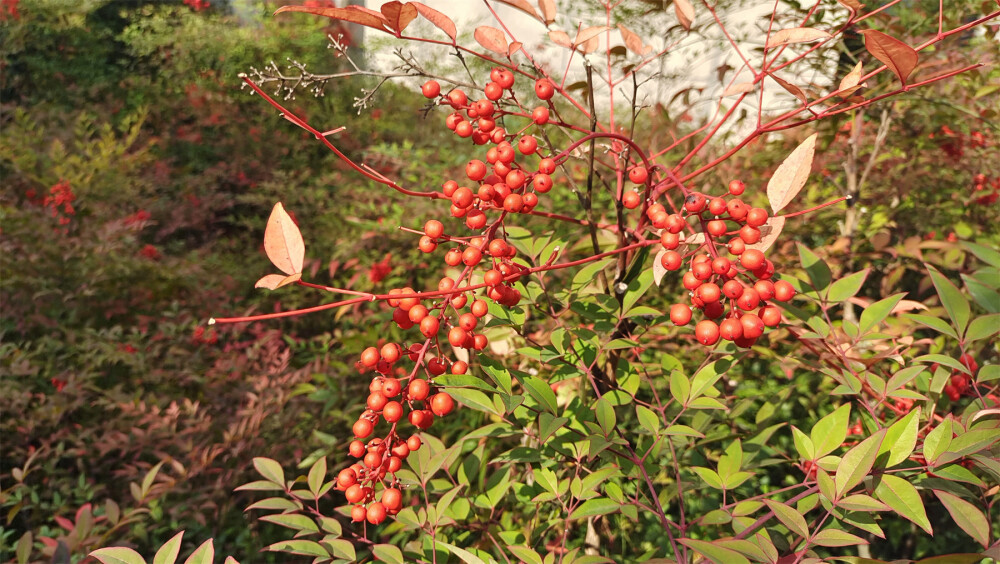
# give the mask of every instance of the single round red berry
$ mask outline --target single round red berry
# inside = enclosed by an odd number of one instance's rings
[[[745,189],[745,185],[742,181],[738,180],[732,180],[728,186],[728,190],[731,195],[738,196],[744,193]]]
[[[774,283],[774,299],[781,302],[786,302],[792,299],[796,293],[793,285],[787,281],[783,280],[780,280]]]
[[[720,216],[727,212],[727,206],[726,201],[722,198],[717,197],[709,201],[708,208],[709,212],[713,215]]]
[[[724,340],[734,341],[739,338],[743,337],[743,326],[739,319],[729,318],[721,322],[719,326],[720,335]]]
[[[747,213],[746,220],[748,226],[755,227],[759,227],[767,223],[768,215],[765,209],[759,208],[753,208]]]
[[[680,254],[672,250],[668,250],[660,258],[661,265],[668,271],[676,271],[682,265],[682,258]]]
[[[430,401],[431,410],[435,415],[440,416],[446,415],[452,411],[454,407],[454,400],[447,392],[440,392],[432,397]]]
[[[675,326],[682,326],[688,324],[692,317],[692,312],[689,306],[682,304],[675,304],[671,306],[669,315],[671,320]]]
[[[714,345],[718,340],[720,336],[719,327],[714,321],[708,320],[703,320],[698,322],[695,328],[695,334],[697,341],[706,346]]]
[[[535,92],[538,97],[543,100],[548,100],[553,97],[555,90],[554,84],[549,79],[543,78],[536,81],[535,86]]]
[[[629,170],[628,175],[631,182],[638,184],[645,184],[648,178],[648,170],[644,167],[640,166],[636,166]]]
[[[441,89],[440,85],[437,81],[433,80],[429,80],[424,83],[421,89],[423,95],[427,98],[435,98],[440,95]]]
[[[536,124],[541,125],[547,124],[550,118],[550,113],[549,109],[545,107],[540,106],[535,108],[532,112],[532,119]]]
[[[765,258],[764,253],[756,249],[747,249],[740,255],[740,263],[743,267],[751,270],[755,270],[765,265]]]

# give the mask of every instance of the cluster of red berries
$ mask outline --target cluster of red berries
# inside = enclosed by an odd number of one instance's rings
[[[973,377],[961,371],[954,370],[948,382],[943,389],[944,394],[952,401],[958,401],[964,394],[973,394]],[[978,372],[979,366],[975,359],[970,354],[964,354],[959,358],[959,362],[965,366],[974,376]]]
[[[32,203],[49,209],[49,213],[53,218],[57,218],[59,226],[63,227],[62,232],[67,233],[66,226],[71,222],[70,216],[75,215],[75,209],[72,203],[77,199],[68,181],[62,180],[50,187],[48,195],[40,196],[35,189],[27,189],[25,196]],[[56,232],[61,231],[57,227]]]
[[[669,213],[662,204],[653,204],[646,209],[646,216],[654,227],[662,230],[660,264],[667,271],[679,271],[687,261],[688,269],[683,276],[682,284],[690,293],[690,303],[676,303],[670,309],[670,319],[677,326],[687,325],[692,319],[693,309],[701,310],[706,317],[695,325],[695,338],[705,346],[714,345],[721,338],[749,348],[763,334],[765,327],[777,327],[781,321],[780,309],[768,304],[770,300],[785,302],[795,297],[795,289],[789,282],[781,280],[773,281],[774,266],[761,250],[752,247],[763,239],[761,228],[768,222],[769,214],[763,208],[752,208],[737,197],[746,190],[743,182],[734,179],[729,185],[730,198],[716,197],[712,198],[696,193],[690,193],[677,213]],[[697,247],[682,254],[679,249],[684,241],[685,232],[705,234]],[[629,175],[634,182],[645,182],[644,174]],[[728,238],[724,245],[721,238]]]
[[[1000,175],[991,179],[981,172],[973,177],[974,196],[975,196],[974,202],[978,205],[991,205],[996,203],[1000,198]],[[987,193],[987,187],[991,188]]]
[[[552,190],[556,161],[538,156],[538,141],[524,130],[549,123],[549,108],[540,105],[527,115],[513,99],[514,74],[506,68],[492,69],[483,100],[470,101],[465,91],[455,89],[442,96],[440,84],[432,80],[422,86],[423,95],[453,109],[444,124],[462,138],[470,138],[477,145],[490,145],[482,158],[468,162],[462,182],[447,180],[441,190],[451,203],[451,216],[463,219],[472,236],[463,237],[446,234],[444,223],[433,218],[425,223],[417,246],[424,253],[434,253],[442,243],[449,246],[443,257],[444,266],[464,268],[460,277],[443,276],[431,298],[418,296],[410,287],[389,290],[387,304],[393,308],[392,319],[401,330],[416,328],[426,341],[405,347],[394,342],[364,350],[356,366],[363,372],[374,371],[365,408],[353,427],[355,439],[349,446],[350,455],[361,460],[338,474],[337,487],[352,505],[352,520],[378,524],[402,508],[402,495],[395,475],[410,452],[421,448],[420,436],[401,437],[399,427],[404,419],[419,431],[453,410],[456,402],[447,392],[436,389],[433,379],[446,373],[464,375],[470,367],[463,361],[450,362],[443,353],[444,340],[453,347],[476,351],[485,349],[490,343],[479,327],[489,311],[488,299],[508,308],[521,302],[521,293],[513,286],[525,273],[525,267],[513,261],[518,251],[506,241],[501,225],[508,214],[529,213],[538,203],[539,195]],[[535,82],[535,93],[543,100],[551,99],[556,87],[545,78]],[[508,133],[501,123],[508,118],[527,118],[527,125],[516,133]],[[458,287],[470,284],[474,276],[482,276],[483,287],[481,297]],[[383,420],[391,426],[386,435],[374,437],[376,425]],[[399,364],[408,361],[414,364],[409,372]],[[379,500],[375,488],[383,484]],[[528,167],[527,159],[537,160]]]

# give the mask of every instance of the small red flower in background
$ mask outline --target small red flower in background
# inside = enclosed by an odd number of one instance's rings
[[[133,345],[129,344],[122,344],[120,345],[119,346],[119,350],[131,354],[133,354],[137,352],[137,350]]]
[[[391,271],[391,267],[389,263],[391,258],[391,253],[387,253],[382,261],[379,262],[372,265],[369,272],[369,278],[372,283],[377,283],[384,279]]]
[[[15,20],[20,19],[20,14],[18,11],[18,5],[20,0],[2,0],[0,3],[0,20],[15,19]]]
[[[192,339],[195,343],[202,344],[214,344],[218,342],[218,336],[215,330],[213,329],[206,331],[204,327],[200,326],[195,328],[195,330]]]
[[[139,254],[142,256],[151,260],[159,260],[162,256],[160,252],[153,245],[147,244],[140,250]]]
[[[50,380],[51,383],[55,388],[57,392],[61,392],[64,389],[68,382],[62,379],[53,377]]]
[[[190,6],[194,11],[200,11],[206,9],[210,6],[210,2],[207,0],[184,0],[184,4]]]
[[[133,214],[126,217],[124,221],[126,226],[134,226],[149,220],[151,218],[151,214],[145,210],[140,210]]]

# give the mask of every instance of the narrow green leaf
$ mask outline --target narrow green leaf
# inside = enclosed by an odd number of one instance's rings
[[[281,511],[292,510],[299,510],[303,508],[301,502],[294,501],[290,499],[282,497],[273,497],[261,500],[254,503],[250,506],[246,508],[246,511],[257,510],[277,510]]]
[[[750,564],[749,560],[737,551],[714,544],[710,542],[685,538],[677,540],[692,549],[711,561],[716,564]]]
[[[483,560],[471,553],[463,549],[439,540],[436,543],[437,546],[443,547],[467,564],[486,564]]]
[[[404,564],[405,562],[402,551],[398,547],[387,544],[377,544],[372,549],[373,554],[378,561],[385,562],[388,564]]]
[[[174,564],[179,554],[184,531],[181,531],[159,548],[154,556],[152,564]]]
[[[703,438],[704,434],[688,426],[677,424],[670,426],[663,430],[663,434],[671,436],[685,436],[690,437]]]
[[[275,543],[268,546],[266,550],[273,552],[284,552],[293,554],[329,558],[330,554],[321,544],[315,541],[300,539],[294,539]],[[332,539],[338,541],[341,539]]]
[[[952,424],[952,420],[948,418],[939,423],[934,429],[929,432],[925,438],[923,446],[923,457],[930,463],[934,463],[940,455],[947,451],[950,446],[953,437]]]
[[[284,491],[284,487],[269,480],[260,480],[252,482],[237,487],[234,491]]]
[[[1000,253],[996,249],[967,241],[963,241],[961,245],[970,251],[978,258],[984,262],[996,268],[1000,268]],[[997,89],[994,86],[994,91]]]
[[[542,558],[532,549],[526,546],[518,545],[508,546],[507,549],[517,558],[527,564],[543,564]]]
[[[708,364],[696,373],[691,382],[691,389],[690,398],[696,398],[706,393],[709,388],[713,387],[718,380],[727,372],[731,365],[731,361],[727,359],[721,359]]]
[[[871,304],[862,311],[859,322],[859,330],[860,334],[865,334],[871,329],[877,327],[889,314],[896,305],[905,297],[906,293],[899,293],[875,302]]]
[[[826,529],[819,532],[811,541],[815,544],[827,547],[839,547],[865,545],[869,544],[867,541],[860,537],[844,531],[835,529]]]
[[[795,509],[784,504],[773,500],[765,499],[764,502],[770,510],[774,513],[776,518],[794,534],[805,539],[809,537],[809,531],[805,519],[802,514]]]
[[[638,421],[640,425],[651,433],[655,435],[659,433],[660,425],[660,420],[654,411],[642,405],[636,404],[636,412]]]
[[[258,520],[269,522],[295,530],[311,532],[319,532],[318,525],[308,516],[297,514],[274,514],[262,516]]]
[[[937,291],[942,305],[948,313],[959,334],[964,334],[970,315],[970,308],[968,302],[957,287],[947,278],[931,265],[925,265]]]
[[[992,337],[1000,332],[1000,314],[992,314],[975,318],[971,322],[966,333],[966,342],[970,343],[975,341]]]
[[[985,489],[987,487],[985,483],[968,469],[960,464],[957,463],[953,464],[949,464],[934,467],[932,472],[934,476],[952,481],[965,482]]]
[[[279,463],[273,459],[262,457],[254,457],[253,462],[254,466],[265,479],[285,487],[285,481],[283,469]]]
[[[614,409],[606,397],[600,397],[595,403],[594,410],[597,421],[606,437],[610,437],[614,432],[616,424],[616,417]]]
[[[952,326],[946,322],[936,317],[922,314],[908,313],[904,316],[937,331],[947,336],[958,339],[958,335]]]
[[[825,456],[841,446],[846,438],[851,410],[851,405],[847,403],[840,406],[831,413],[821,419],[815,424],[810,432],[811,441],[815,446],[815,454],[807,460],[813,460]]]
[[[888,511],[890,508],[885,504],[865,494],[856,494],[844,497],[836,502],[836,506],[852,511]]]
[[[980,276],[973,276],[963,273],[960,276],[965,284],[967,290],[977,304],[990,313],[1000,313],[1000,294],[996,290],[996,284],[985,284]],[[997,274],[993,274],[992,279],[996,280]]]
[[[723,484],[720,476],[715,471],[708,468],[700,467],[691,467],[691,470],[695,471],[702,479],[706,484],[715,489],[723,489]]]
[[[862,481],[872,468],[885,435],[885,428],[860,443],[846,453],[837,467],[835,481],[837,485],[837,495],[841,496]]]
[[[860,291],[871,269],[865,269],[841,278],[831,284],[827,294],[827,300],[832,303],[841,303],[854,296]]]
[[[621,508],[620,504],[608,498],[601,497],[586,500],[570,513],[569,519],[576,519],[598,515],[603,515],[616,512]]]
[[[316,494],[322,487],[327,471],[327,463],[325,457],[320,457],[312,466],[308,474],[307,481],[310,491]]]
[[[837,500],[836,490],[836,486],[831,476],[826,471],[818,467],[816,476],[817,482],[820,492],[827,500],[832,501]]]
[[[559,414],[555,395],[548,383],[536,377],[528,376],[523,379],[522,383],[530,396],[544,408],[555,415]]]
[[[887,429],[884,440],[878,452],[878,456],[888,451],[889,455],[885,467],[890,468],[908,459],[916,444],[921,408],[917,407]]]
[[[145,564],[145,560],[135,551],[129,548],[121,547],[113,547],[99,549],[91,552],[90,556],[95,558],[103,564]]]
[[[209,539],[204,542],[186,559],[184,564],[213,564],[215,553],[213,539]]]
[[[351,542],[344,539],[323,539],[323,545],[327,548],[330,555],[340,558],[349,562],[353,562],[357,561],[355,548]],[[267,548],[278,547],[275,551],[281,551],[280,545],[284,543],[277,543]],[[403,515],[409,508],[402,510],[399,515]]]
[[[720,457],[718,465],[718,472],[720,476],[725,481],[727,477],[739,471],[742,466],[743,460],[743,454],[741,442],[738,438],[727,447],[724,455]]]
[[[669,386],[672,397],[681,405],[686,405],[690,395],[690,383],[685,375],[680,370],[675,370],[670,375]]]
[[[985,548],[989,547],[990,526],[983,512],[977,507],[971,503],[950,493],[939,490],[932,490],[951,515],[957,525]]]
[[[914,486],[904,479],[888,474],[883,474],[880,478],[874,492],[876,498],[885,503],[895,512],[919,526],[930,535],[934,534],[929,521],[922,501],[918,492]]]
[[[810,279],[815,290],[820,291],[824,289],[829,285],[832,278],[832,274],[825,262],[809,249],[802,244],[798,244],[798,249],[802,266],[806,271]]]
[[[491,414],[497,414],[497,409],[493,402],[487,394],[477,389],[467,388],[449,388],[448,392],[453,398],[469,408]]]
[[[977,384],[995,380],[1000,379],[1000,365],[986,365],[981,367],[976,377]]]

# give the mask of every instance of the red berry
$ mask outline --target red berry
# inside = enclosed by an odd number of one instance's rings
[[[743,267],[751,270],[755,270],[765,265],[765,258],[764,253],[756,249],[747,249],[741,254],[740,263]]]
[[[382,505],[389,511],[396,511],[402,508],[402,495],[399,489],[393,488],[388,488],[383,491],[381,498]]]
[[[739,319],[729,318],[721,322],[719,327],[720,335],[724,340],[734,341],[743,337],[743,326]]]
[[[730,280],[725,282],[722,289],[724,295],[728,298],[733,299],[737,299],[743,294],[744,288],[740,282],[736,280]]]
[[[767,223],[768,215],[765,209],[759,208],[752,208],[747,214],[746,219],[747,225],[753,227],[759,227]]]
[[[669,271],[676,271],[681,266],[682,258],[680,254],[675,251],[670,250],[661,255],[660,261],[662,266]]]
[[[731,199],[727,205],[727,210],[731,218],[737,221],[743,220],[747,216],[748,210],[746,205],[740,199]]]
[[[396,401],[391,401],[386,403],[382,410],[382,417],[389,423],[394,423],[402,417],[403,411],[402,405]]]
[[[424,83],[421,89],[423,95],[427,98],[434,98],[440,95],[441,90],[440,85],[437,81],[433,80],[429,80]]]
[[[419,449],[421,445],[421,440],[418,436],[414,435],[407,439],[406,443],[411,452]]]
[[[371,421],[364,419],[359,419],[353,426],[352,430],[354,434],[354,436],[360,439],[366,438],[371,435],[374,430],[374,426]]]
[[[780,280],[774,283],[774,299],[781,302],[786,302],[792,299],[796,293],[793,285],[785,280]]]
[[[378,525],[384,521],[386,517],[386,510],[384,506],[381,502],[375,502],[370,504],[367,510],[367,518],[368,522],[374,525]]]
[[[538,145],[538,141],[532,136],[528,135],[521,138],[518,142],[518,150],[524,155],[528,155],[533,154],[536,152]]]
[[[742,195],[745,189],[745,185],[742,181],[738,180],[732,180],[729,184],[728,189],[730,194],[736,196]]]
[[[543,100],[548,100],[553,97],[555,90],[554,84],[550,80],[543,78],[536,81],[535,86],[535,92],[538,97]]]
[[[706,227],[707,232],[711,235],[717,237],[724,235],[728,229],[724,220],[717,219],[715,220],[711,220],[707,222]]]
[[[380,356],[378,349],[374,347],[367,347],[362,353],[360,361],[363,366],[370,367],[374,367],[378,363]]]
[[[726,274],[730,269],[732,265],[730,260],[724,257],[716,257],[712,262],[712,268],[714,273],[721,276]]]
[[[466,167],[466,173],[469,178],[474,181],[482,180],[486,176],[487,168],[485,163],[479,160],[470,160]]]
[[[622,200],[623,206],[627,209],[636,209],[641,204],[642,196],[637,192],[633,190],[628,190],[623,193]]]
[[[711,277],[713,273],[711,264],[707,262],[700,262],[693,264],[691,270],[697,280],[704,281]]]
[[[761,319],[756,314],[746,313],[740,319],[740,321],[743,326],[743,337],[749,339],[755,339],[763,334],[764,325]]]
[[[739,232],[739,237],[743,240],[745,244],[750,245],[757,243],[761,238],[761,234],[760,230],[747,224],[742,227]]]
[[[661,236],[661,243],[665,249],[669,250],[673,250],[678,247],[680,242],[680,238],[679,234],[664,231]]]
[[[534,122],[539,125],[547,124],[550,118],[550,114],[549,109],[545,107],[540,106],[535,108],[532,112],[532,118]]]
[[[772,299],[775,294],[775,285],[768,280],[760,280],[754,284],[754,288],[757,292],[761,300],[766,301]]]
[[[745,244],[743,240],[739,237],[735,237],[729,241],[728,246],[729,252],[734,255],[741,255],[745,250]]]
[[[435,415],[440,416],[446,415],[452,411],[454,407],[454,400],[447,392],[440,392],[432,397],[430,401],[431,410]]]
[[[367,517],[367,511],[364,506],[360,505],[355,505],[352,509],[351,513],[351,517],[353,522],[360,522],[364,521]]]
[[[692,315],[690,307],[684,304],[673,304],[670,309],[670,318],[675,326],[683,326],[690,322]]]
[[[648,178],[648,171],[645,167],[637,166],[629,170],[628,175],[631,182],[638,184],[645,184]]]
[[[396,378],[385,378],[382,383],[382,393],[388,398],[396,397],[401,391],[401,385]]]
[[[721,289],[715,284],[710,282],[701,285],[698,289],[697,292],[698,297],[705,303],[718,302],[721,296]]]
[[[719,327],[714,321],[708,320],[702,320],[695,326],[695,335],[697,340],[702,344],[708,346],[713,345],[718,341],[720,334]]]
[[[717,198],[711,199],[708,205],[708,209],[710,213],[716,216],[720,216],[724,214],[727,210],[727,206],[726,201],[722,198]]]
[[[350,443],[349,448],[349,454],[355,458],[359,458],[365,454],[365,450],[364,444],[359,440],[355,440]]]
[[[428,316],[420,321],[420,331],[426,338],[432,338],[437,335],[439,328],[439,321],[436,317]]]
[[[340,489],[345,490],[349,487],[357,483],[357,475],[355,471],[349,468],[346,468],[338,474],[337,481],[337,485]]]
[[[757,291],[752,288],[746,288],[737,300],[737,306],[745,311],[751,311],[757,308],[760,302],[760,297]]]
[[[666,219],[666,223],[665,227],[669,233],[679,233],[688,225],[684,218],[677,214],[670,214]]]
[[[459,109],[467,105],[468,99],[466,94],[461,89],[455,89],[450,91],[447,96],[450,104],[454,109]]]
[[[696,194],[690,194],[685,200],[684,206],[687,211],[691,213],[700,213],[705,207],[706,202],[704,196]]]
[[[765,326],[770,327],[777,327],[781,321],[781,314],[779,309],[773,306],[764,306],[759,310],[758,315]]]
[[[359,484],[354,484],[345,489],[345,497],[349,503],[358,503],[364,499],[364,491],[363,487]]]
[[[382,392],[375,392],[370,394],[367,400],[366,404],[368,408],[374,411],[381,411],[387,402],[388,400]]]
[[[410,383],[407,390],[407,396],[413,400],[421,401],[427,398],[429,394],[430,387],[426,380],[414,379]]]

